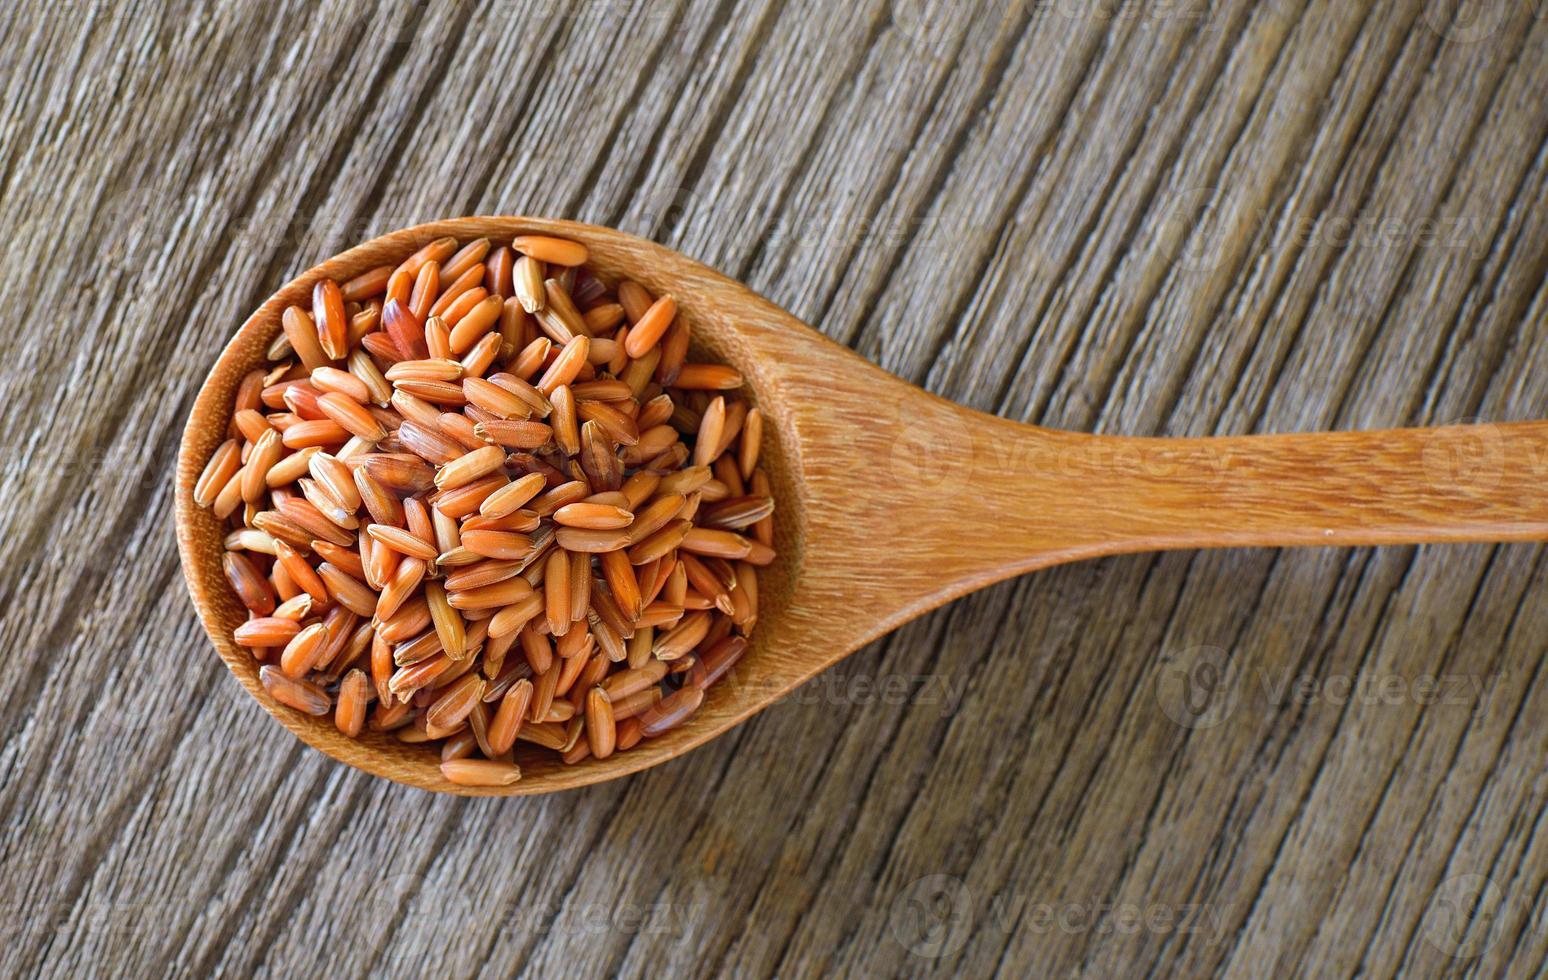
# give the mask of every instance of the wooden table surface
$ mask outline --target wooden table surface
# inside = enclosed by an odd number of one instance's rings
[[[944,0],[399,2],[24,0],[0,6],[0,232],[4,241],[0,499],[0,884],[5,975],[737,975],[1528,975],[1548,956],[1547,571],[1534,545],[1181,553],[1068,566],[989,589],[898,631],[726,737],[643,776],[546,799],[445,799],[366,777],[301,746],[244,694],[212,652],[190,609],[175,556],[170,485],[175,444],[198,382],[245,314],[294,273],[362,238],[436,217],[495,212],[574,217],[650,236],[728,272],[895,373],[958,401],[1007,416],[1075,430],[1175,435],[1372,427],[1548,417],[1548,2],[1475,0],[1460,17],[1442,0]],[[1490,459],[1488,432],[1434,454],[1440,478],[1463,479]]]

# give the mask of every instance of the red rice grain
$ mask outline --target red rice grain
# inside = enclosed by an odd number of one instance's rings
[[[336,730],[354,739],[370,728],[412,744],[438,742],[442,776],[463,787],[506,787],[521,777],[512,754],[555,752],[566,765],[610,756],[685,723],[746,653],[758,612],[757,569],[773,561],[774,499],[762,460],[764,415],[737,392],[742,374],[727,365],[688,362],[691,331],[674,298],[626,281],[613,289],[587,269],[584,245],[548,236],[520,236],[507,244],[437,238],[397,266],[378,266],[344,282],[316,281],[309,308],[290,306],[268,353],[275,366],[249,372],[235,393],[229,437],[215,450],[195,486],[194,499],[225,523],[224,572],[249,616],[232,635],[260,664],[259,679],[274,700],[314,717],[331,714]]]

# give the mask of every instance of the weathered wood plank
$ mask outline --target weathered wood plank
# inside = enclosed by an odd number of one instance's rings
[[[0,957],[7,973],[288,974],[328,967],[352,975],[957,973],[1536,973],[1545,961],[1545,644],[1542,549],[1518,546],[1130,557],[1057,570],[988,590],[899,631],[727,737],[638,779],[518,804],[437,799],[372,781],[301,748],[250,703],[209,653],[183,598],[163,490],[185,407],[212,356],[245,313],[289,274],[362,237],[436,216],[480,211],[559,213],[646,233],[727,270],[897,372],[959,401],[1056,426],[1189,434],[1544,416],[1547,309],[1548,23],[1535,5],[1501,5],[1457,26],[1428,0],[1122,5],[914,0],[734,4],[725,1],[197,3],[12,4],[0,11],[0,224],[13,274],[0,278],[0,306],[13,314],[0,365],[0,645],[0,891],[13,931]],[[1441,479],[1468,478],[1470,456],[1437,456]],[[1391,698],[1339,695],[1358,680],[1402,689]]]

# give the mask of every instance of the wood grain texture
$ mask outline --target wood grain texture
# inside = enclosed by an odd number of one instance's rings
[[[551,214],[620,227],[712,264],[889,370],[962,404],[1050,427],[1138,436],[1239,434],[1530,420],[1548,415],[1543,339],[1548,326],[1548,17],[1540,4],[1482,0],[1460,21],[1441,0],[1090,4],[919,0],[752,2],[157,3],[25,1],[0,8],[0,228],[7,244],[0,484],[0,693],[0,882],[11,937],[0,956],[7,973],[284,974],[331,969],[346,974],[1213,974],[1532,975],[1548,956],[1548,780],[1543,549],[1532,545],[1174,553],[1072,564],[992,588],[906,627],[802,688],[742,729],[640,777],[537,800],[450,800],[365,777],[304,748],[259,711],[209,651],[178,580],[169,491],[177,437],[201,377],[244,316],[294,274],[372,234],[458,213]]]

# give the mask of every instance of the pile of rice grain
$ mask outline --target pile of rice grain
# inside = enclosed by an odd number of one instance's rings
[[[462,785],[508,785],[521,777],[513,756],[517,741],[552,751],[568,764],[621,751],[683,723],[744,652],[758,612],[756,568],[773,561],[773,500],[759,458],[762,415],[734,393],[743,379],[727,365],[688,363],[689,329],[670,295],[654,297],[633,281],[610,287],[587,269],[584,245],[552,237],[520,236],[507,244],[439,238],[397,266],[382,266],[347,282],[318,281],[310,310],[290,306],[268,355],[273,367],[248,374],[238,388],[228,439],[215,451],[195,489],[194,500],[228,523],[224,571],[250,617],[233,635],[259,661],[262,684],[277,701],[310,715],[329,715],[349,738],[369,728],[411,743],[438,742],[445,778]]]

